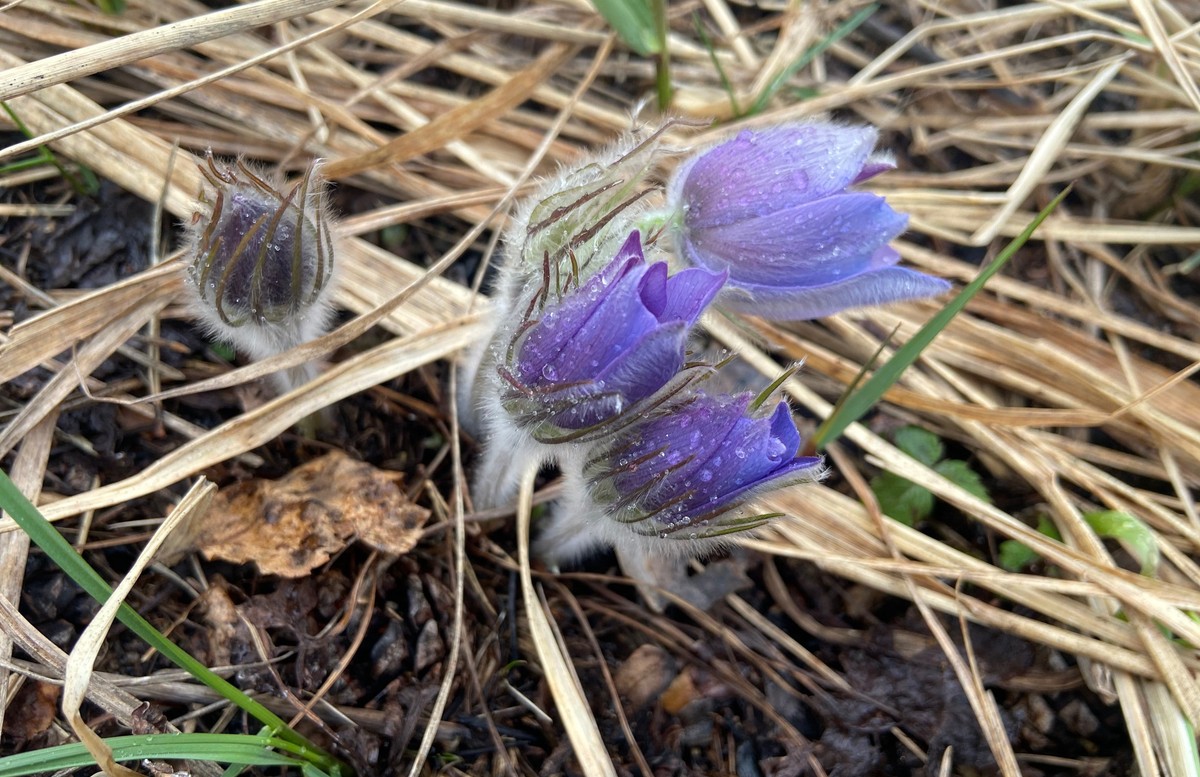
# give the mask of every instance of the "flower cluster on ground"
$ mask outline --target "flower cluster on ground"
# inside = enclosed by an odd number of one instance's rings
[[[506,235],[491,338],[471,354],[462,368],[460,411],[485,446],[473,493],[477,507],[501,506],[512,498],[520,474],[531,466],[553,462],[564,472],[565,494],[540,532],[536,550],[551,564],[571,560],[601,545],[645,555],[695,555],[732,532],[758,526],[770,518],[752,510],[754,496],[821,476],[821,458],[801,455],[801,440],[786,402],[713,391],[709,380],[720,367],[691,354],[688,343],[704,312],[713,305],[777,320],[811,319],[851,308],[935,296],[949,288],[942,280],[897,265],[900,256],[889,244],[908,223],[883,197],[856,187],[893,165],[875,152],[877,133],[869,128],[819,124],[799,124],[747,132],[686,155],[664,186],[652,178],[665,155],[660,130],[628,139],[550,180],[518,211]]]

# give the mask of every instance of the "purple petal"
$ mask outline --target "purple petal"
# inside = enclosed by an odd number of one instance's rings
[[[520,345],[519,375],[527,384],[545,380],[560,382],[572,381],[595,372],[595,368],[626,348],[646,328],[657,322],[642,305],[638,287],[645,267],[640,258],[630,258],[621,267],[621,275],[605,287],[594,278],[582,289],[567,295],[556,309],[549,309]]]
[[[894,159],[889,155],[872,155],[866,162],[861,170],[851,183],[858,184],[870,179],[885,172],[895,169],[896,165]]]
[[[858,192],[837,195],[719,228],[689,230],[683,235],[682,248],[691,263],[712,269],[729,269],[731,286],[772,285],[788,287],[818,287],[844,280],[867,270],[876,251],[903,231],[907,223],[907,217],[894,211],[883,198],[870,193]]]
[[[777,406],[770,420],[770,435],[775,439],[779,440],[783,447],[783,457],[787,459],[794,458],[800,447],[801,439],[790,410],[786,402],[781,401]]]
[[[660,315],[660,321],[681,321],[691,326],[717,295],[728,278],[728,272],[711,272],[702,268],[690,268],[678,272],[668,280],[668,303]]]
[[[627,405],[648,397],[668,382],[679,370],[683,362],[687,333],[687,327],[679,322],[664,325],[650,332],[610,364],[596,379],[606,390],[619,392]]]
[[[669,304],[668,289],[668,268],[664,262],[657,262],[649,266],[640,283],[639,290],[641,301],[649,313],[657,320],[664,320],[663,312]]]
[[[744,285],[735,292],[722,297],[721,304],[735,310],[774,320],[808,320],[830,315],[847,309],[937,296],[949,290],[950,284],[941,279],[905,268],[887,267],[842,282],[815,288],[790,288],[771,286]]]
[[[624,494],[635,492],[650,483],[658,484],[650,505],[657,506],[669,502],[678,495],[680,479],[707,462],[712,451],[720,445],[748,404],[749,395],[727,398],[723,403],[698,392],[691,403],[679,407],[671,415],[652,419],[636,429],[636,438],[622,446],[621,458],[630,461],[647,458],[642,464],[631,471],[617,473],[615,480],[618,491]],[[655,455],[661,450],[663,455]]]
[[[877,132],[870,127],[844,127],[827,124],[790,125],[760,132],[744,131],[731,140],[699,153],[678,171],[669,188],[668,200],[686,209],[688,225],[694,228],[713,228],[764,215],[840,191],[857,179],[876,142]]]

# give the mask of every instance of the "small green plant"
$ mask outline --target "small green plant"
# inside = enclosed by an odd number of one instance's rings
[[[1100,538],[1117,540],[1139,563],[1141,575],[1156,576],[1160,558],[1160,553],[1153,531],[1140,519],[1122,511],[1106,510],[1083,513],[1082,517]],[[1000,543],[998,561],[1001,567],[1009,571],[1019,571],[1026,568],[1040,557],[1030,548],[1017,540],[1007,540]],[[1062,536],[1046,516],[1039,516],[1037,531],[1057,541],[1062,541]]]
[[[898,448],[961,487],[985,501],[990,502],[990,498],[979,476],[965,461],[954,459],[944,459],[944,445],[938,437],[929,431],[913,426],[907,426],[898,430],[894,436],[894,443]],[[909,526],[929,517],[935,504],[934,495],[926,488],[891,472],[884,472],[872,479],[870,484],[885,514]]]
[[[38,147],[36,152],[28,157],[21,158],[0,167],[0,173],[5,174],[12,173],[47,164],[56,168],[60,174],[79,195],[94,196],[99,190],[99,181],[90,169],[80,166],[73,172],[59,160],[49,148],[43,145]],[[34,134],[6,102],[0,102],[0,107],[24,136],[29,139],[33,138]]]
[[[1028,546],[1016,540],[1007,540],[1000,543],[998,550],[998,563],[1001,568],[1011,572],[1017,572],[1027,568],[1040,558],[1038,554]],[[1036,529],[1040,533],[1056,541],[1061,541],[1062,537],[1052,522],[1044,515],[1039,515]]]
[[[642,56],[653,57],[656,62],[657,97],[659,109],[665,112],[670,104],[672,93],[667,42],[667,0],[592,0],[594,7],[629,48]]]

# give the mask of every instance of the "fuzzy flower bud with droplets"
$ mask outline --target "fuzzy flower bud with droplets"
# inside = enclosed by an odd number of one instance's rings
[[[335,256],[330,217],[317,162],[309,166],[300,180],[289,187],[275,184],[240,160],[226,166],[218,164],[210,155],[200,169],[211,188],[201,194],[201,207],[190,223],[191,243],[188,277],[194,312],[214,335],[231,343],[255,360],[272,356],[325,334],[330,319]],[[312,377],[312,367],[304,365],[272,377],[282,393]]]
[[[889,160],[871,156],[878,136],[873,128],[801,123],[760,131],[743,131],[732,139],[700,151],[681,164],[668,186],[667,201],[680,258],[690,265],[730,273],[721,305],[779,321],[817,318],[849,308],[936,296],[950,288],[946,281],[896,266],[900,255],[887,244],[906,229],[907,217],[894,211],[881,196],[848,188],[893,167]]]
[[[726,275],[697,268],[684,270],[669,277],[665,262],[646,263],[639,232],[631,233],[613,259],[582,285],[563,292],[551,291],[549,276],[525,324],[517,328],[507,356],[496,368],[504,386],[500,404],[518,426],[525,429],[541,443],[572,440],[622,415],[681,375],[689,330],[722,286]]]
[[[645,207],[643,198],[652,191],[647,179],[660,154],[661,134],[672,125],[668,122],[651,132],[640,130],[573,166],[564,168],[558,175],[542,183],[537,192],[519,207],[505,236],[505,264],[518,274],[536,273],[547,263],[553,268],[569,261],[580,280],[584,280],[604,266],[613,251],[628,235],[636,218]]]
[[[717,538],[754,528],[773,518],[746,510],[746,504],[757,494],[821,477],[821,458],[798,456],[801,440],[786,402],[780,402],[769,415],[752,408],[752,394],[712,395],[699,390],[682,402],[626,428],[577,467],[566,469],[567,504],[554,514],[550,527],[539,537],[537,550],[549,560],[568,560],[600,545],[655,555],[671,554],[689,556],[704,552]]]

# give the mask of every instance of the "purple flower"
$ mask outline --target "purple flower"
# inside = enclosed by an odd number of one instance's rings
[[[521,426],[534,427],[534,437],[545,443],[571,438],[565,430],[589,430],[625,412],[630,406],[655,394],[681,373],[688,331],[725,281],[725,274],[694,267],[669,277],[665,262],[645,263],[639,232],[633,231],[611,262],[582,285],[554,300],[547,287],[541,317],[519,329],[501,375],[511,388],[503,399],[505,407]]]
[[[749,409],[752,395],[712,396],[698,390],[686,402],[624,430],[616,441],[586,467],[596,502],[609,505],[607,514],[641,534],[693,539],[711,537],[757,526],[770,516],[740,516],[736,509],[760,492],[818,478],[821,474],[820,457],[797,457],[801,441],[787,404],[781,401],[769,416]]]
[[[769,318],[792,320],[817,318],[848,308],[938,295],[950,288],[945,281],[911,270],[895,267],[900,255],[886,244],[905,230],[908,218],[894,211],[881,196],[852,190],[847,188],[893,167],[890,162],[870,157],[878,136],[874,128],[805,123],[761,131],[743,131],[732,139],[698,153],[680,166],[668,188],[668,203],[678,215],[677,241],[681,257],[693,266],[730,273],[722,305]]]

